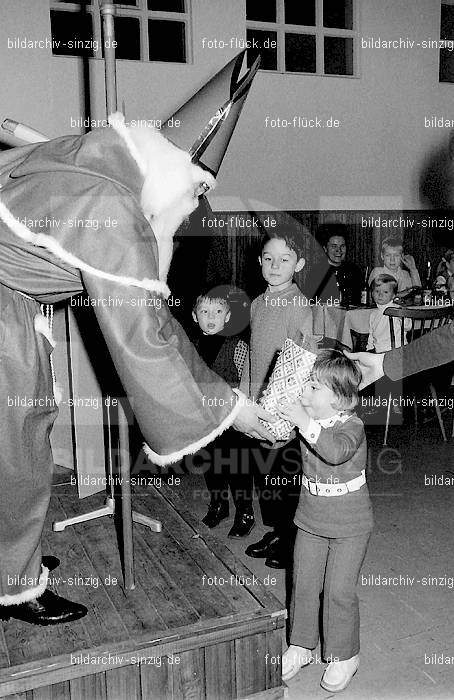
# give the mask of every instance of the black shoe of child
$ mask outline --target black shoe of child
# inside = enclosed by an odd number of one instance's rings
[[[287,536],[281,536],[279,540],[274,545],[270,547],[268,555],[265,561],[266,566],[277,569],[286,569],[290,564],[292,560],[292,548],[289,544]]]
[[[228,534],[228,537],[235,538],[240,538],[245,537],[250,534],[255,524],[255,520],[253,510],[237,511],[235,517],[233,525]]]
[[[272,548],[278,544],[280,540],[280,536],[273,530],[264,535],[261,540],[248,546],[245,551],[246,555],[255,558],[265,558],[272,554]]]
[[[42,563],[49,571],[50,572],[54,570],[60,565],[60,561],[58,557],[51,555],[43,555],[42,558]]]
[[[276,549],[272,550],[265,560],[265,565],[271,568],[278,569],[286,569],[290,563],[290,559],[287,552],[281,550],[278,546]]]
[[[202,521],[205,525],[211,529],[217,526],[221,521],[229,516],[229,505],[227,501],[221,500],[211,501],[207,513]]]

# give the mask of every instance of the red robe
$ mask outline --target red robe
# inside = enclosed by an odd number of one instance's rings
[[[166,465],[204,446],[231,424],[239,408],[232,390],[204,364],[165,304],[150,306],[145,301],[156,294],[168,296],[166,285],[158,280],[158,251],[153,232],[139,205],[143,177],[122,138],[112,129],[102,129],[79,137],[64,137],[42,144],[13,149],[0,156],[0,372],[2,448],[0,452],[0,604],[17,603],[37,596],[46,584],[32,585],[40,570],[40,538],[49,498],[53,463],[48,438],[57,410],[44,398],[53,396],[49,364],[50,344],[34,327],[34,320],[40,304],[61,301],[85,290],[97,304],[92,306],[113,361],[147,443],[152,461]],[[13,407],[6,397],[34,398],[34,406]],[[122,303],[102,305],[109,297]],[[23,585],[17,578],[25,575],[31,579]],[[29,231],[46,236],[37,238]]]

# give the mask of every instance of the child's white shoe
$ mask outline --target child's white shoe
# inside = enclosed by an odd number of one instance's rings
[[[313,657],[310,649],[294,645],[290,645],[286,652],[283,654],[282,661],[282,679],[286,682],[296,675],[301,668],[311,663]]]
[[[330,692],[340,692],[346,688],[357,671],[359,666],[359,655],[355,655],[349,659],[340,661],[334,661],[329,663],[325,671],[321,681],[321,687]]]

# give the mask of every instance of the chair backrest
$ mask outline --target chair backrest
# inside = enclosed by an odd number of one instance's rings
[[[438,307],[428,307],[404,308],[388,307],[383,314],[389,317],[391,344],[392,348],[404,345],[414,340],[419,337],[447,324],[454,320],[454,309],[452,305],[447,305]],[[396,325],[395,318],[400,320],[400,328],[398,328],[400,344],[396,345]]]

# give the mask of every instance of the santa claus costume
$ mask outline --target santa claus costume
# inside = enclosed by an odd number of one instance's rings
[[[66,136],[43,143],[13,149],[0,156],[0,416],[2,443],[0,458],[0,618],[18,617],[40,625],[73,620],[86,614],[85,607],[46,592],[48,570],[42,563],[40,539],[49,502],[53,464],[49,435],[58,410],[54,397],[50,357],[53,348],[49,330],[39,304],[53,304],[85,291],[94,300],[122,298],[122,305],[93,304],[99,326],[145,439],[148,453],[155,464],[169,464],[203,447],[233,423],[240,407],[232,390],[203,363],[165,303],[150,305],[146,300],[157,295],[165,299],[170,293],[165,280],[172,252],[172,236],[183,219],[196,208],[200,192],[211,186],[257,67],[238,82],[243,55],[238,57],[178,112],[183,128],[177,135],[183,142],[174,145],[153,129],[128,129],[118,114],[109,119],[113,128],[100,129],[81,136]],[[194,135],[201,134],[188,154]],[[226,93],[222,100],[213,86]]]

